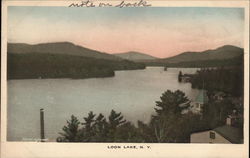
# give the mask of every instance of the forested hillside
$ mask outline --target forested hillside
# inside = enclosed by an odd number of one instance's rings
[[[20,79],[43,78],[81,78],[104,77],[109,77],[114,76],[114,70],[124,70],[143,69],[146,67],[142,64],[138,64],[131,61],[123,60],[119,61],[111,60],[101,59],[86,57],[76,56],[61,54],[36,53],[16,54],[8,53],[7,70],[7,79]]]
[[[240,55],[240,56],[227,59],[211,60],[192,61],[183,62],[171,63],[166,63],[154,61],[146,62],[140,62],[146,64],[148,66],[159,66],[176,67],[213,67],[230,66],[238,66],[243,65],[243,55]]]
[[[7,49],[8,53],[22,54],[31,53],[41,53],[48,54],[46,53],[55,54],[62,54],[78,56],[89,57],[101,59],[116,60],[122,60],[121,58],[102,52],[87,48],[68,42],[55,42],[53,43],[43,43],[31,45],[32,44],[18,43],[8,43],[8,47]]]

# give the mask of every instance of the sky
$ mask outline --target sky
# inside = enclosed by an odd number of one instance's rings
[[[21,6],[10,6],[8,9],[8,34],[7,41],[14,43],[25,43],[32,44],[52,42],[62,42],[66,41],[92,49],[108,53],[120,53],[130,51],[135,51],[145,53],[157,57],[163,58],[173,56],[188,51],[203,51],[209,49],[213,49],[225,45],[233,45],[243,47],[244,31],[244,8],[229,8],[189,7],[151,7],[129,8],[116,8],[112,7],[94,8],[86,8],[82,7],[76,8],[61,7]]]

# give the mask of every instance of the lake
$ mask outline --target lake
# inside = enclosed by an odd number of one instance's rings
[[[115,71],[115,77],[105,78],[101,78],[81,79],[77,80],[71,79],[35,79],[13,80],[8,81],[8,105],[7,109],[8,113],[7,141],[28,141],[38,139],[40,138],[40,109],[44,107],[45,127],[45,137],[50,141],[55,141],[66,122],[73,113],[83,123],[83,117],[86,117],[89,111],[92,111],[97,114],[101,113],[107,117],[113,108],[116,112],[122,112],[125,119],[134,123],[140,120],[144,122],[148,122],[152,114],[154,114],[155,101],[159,100],[162,93],[168,89],[173,91],[178,89],[186,93],[189,99],[194,99],[198,93],[198,90],[192,89],[190,83],[179,83],[177,78],[180,70],[184,73],[195,73],[197,69],[191,68],[169,68],[165,72],[163,67],[148,67],[143,70],[119,71]]]

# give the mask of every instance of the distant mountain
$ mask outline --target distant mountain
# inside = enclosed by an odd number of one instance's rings
[[[130,51],[130,52],[121,53],[115,54],[114,55],[119,57],[125,59],[133,61],[137,61],[148,60],[153,60],[158,58],[149,55],[137,52]]]
[[[243,49],[238,47],[229,45],[224,45],[226,46],[223,46],[213,50],[208,50],[200,52],[185,52],[180,54],[173,57],[162,59],[157,60],[160,62],[169,63],[188,62],[193,61],[212,60],[223,60],[230,59],[236,57],[237,57],[243,54]]]
[[[32,45],[28,44],[20,43],[8,43],[8,45],[7,52],[10,53],[20,54],[27,53],[40,53],[59,54],[70,55],[79,56],[96,58],[100,59],[117,60],[122,60],[121,58],[105,53],[94,50],[93,50],[79,46],[69,42],[57,42],[55,43],[45,43]]]
[[[226,45],[213,50],[208,50],[200,52],[185,52],[175,56],[167,58],[161,59],[143,61],[142,63],[146,64],[148,66],[158,66],[179,67],[207,67],[226,66],[230,66],[243,65],[243,54],[244,50],[241,48],[234,46],[228,45]]]

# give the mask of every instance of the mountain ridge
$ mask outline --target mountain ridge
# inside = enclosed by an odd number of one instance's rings
[[[133,51],[129,51],[127,52],[112,54],[114,55],[120,57],[124,59],[135,61],[146,60],[151,60],[158,59],[158,58],[151,55],[146,54],[144,53]]]
[[[91,57],[100,59],[117,60],[122,60],[122,58],[106,53],[91,49],[83,47],[83,46],[76,45],[70,42],[53,42],[49,43],[30,44],[22,43],[8,43],[7,46],[7,52],[10,53],[20,54],[27,53],[45,53],[58,54],[62,54],[78,56]]]
[[[161,62],[169,63],[186,62],[196,61],[207,60],[218,60],[229,59],[242,55],[244,49],[242,48],[231,45],[225,45],[215,49],[211,49],[199,52],[195,52],[189,51],[178,54],[178,55],[166,58],[159,59],[156,61]]]
[[[16,54],[25,53],[43,53],[62,54],[73,55],[77,56],[92,57],[100,59],[117,60],[128,60],[136,62],[142,62],[149,63],[147,62],[162,63],[174,63],[198,61],[220,60],[230,59],[242,55],[244,49],[236,46],[230,45],[224,45],[214,49],[210,49],[202,51],[187,51],[171,57],[163,58],[159,58],[143,53],[134,51],[130,51],[122,53],[111,54],[87,48],[67,41],[61,42],[41,43],[37,44],[17,43],[8,43],[8,50],[7,48],[8,53],[18,53]]]

